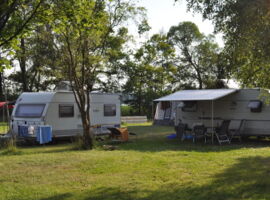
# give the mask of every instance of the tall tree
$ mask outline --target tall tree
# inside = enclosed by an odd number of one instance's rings
[[[19,91],[30,92],[43,90],[44,91],[50,88],[54,82],[54,80],[56,77],[56,72],[54,69],[59,62],[59,57],[56,45],[54,42],[54,38],[55,36],[52,32],[50,25],[43,25],[41,26],[36,26],[36,30],[23,35],[19,39],[20,43],[19,47],[14,50],[15,53],[14,58],[18,60],[19,70],[9,76],[9,79],[15,82]]]
[[[215,0],[211,1],[207,0],[187,0],[189,9],[193,9],[198,12],[202,13],[204,18],[211,19],[214,23],[216,32],[221,32],[224,34],[225,44],[225,48],[230,58],[230,64],[233,68],[235,77],[245,86],[270,87],[270,80],[268,74],[270,70],[270,60],[269,56],[270,50],[270,17],[269,12],[270,2],[267,0],[235,0],[223,1]]]
[[[226,77],[221,77],[220,70],[221,65],[218,65],[218,55],[220,50],[217,44],[213,40],[213,36],[205,36],[200,32],[198,28],[194,23],[190,22],[182,22],[177,26],[172,26],[167,34],[169,42],[176,48],[177,59],[175,59],[175,65],[178,66],[178,71],[184,75],[183,81],[189,82],[191,81],[195,81],[200,89],[207,87],[205,80],[213,80],[220,79]]]
[[[108,58],[107,55],[109,42],[115,34],[115,29],[122,26],[120,24],[138,11],[128,1],[116,0],[110,0],[106,1],[102,0],[57,0],[53,9],[54,21],[52,22],[54,26],[54,31],[59,35],[56,39],[59,46],[63,65],[63,72],[69,79],[81,116],[83,128],[83,136],[84,148],[89,149],[93,148],[93,136],[90,130],[91,126],[90,121],[90,93],[94,88]]]
[[[166,94],[173,81],[173,76],[175,68],[171,65],[170,61],[174,56],[174,49],[167,41],[166,35],[162,34],[155,34],[147,41],[131,56],[124,66],[123,70],[127,78],[127,80],[123,88],[125,93],[131,93],[136,97],[133,102],[131,102],[135,109],[137,107],[137,114],[142,115],[148,115],[150,118],[151,110],[151,106],[153,99]]]

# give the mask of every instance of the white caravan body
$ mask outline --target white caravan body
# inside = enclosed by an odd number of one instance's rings
[[[77,106],[73,93],[65,91],[66,92],[44,92],[22,93],[17,100],[12,113],[10,125],[13,133],[18,134],[18,126],[21,125],[33,126],[44,125],[48,125],[52,126],[52,131],[53,137],[67,137],[81,135],[83,129],[80,112]],[[90,107],[90,117],[91,125],[95,134],[104,134],[109,133],[107,127],[120,127],[121,120],[120,105],[120,96],[116,94],[95,93],[91,93],[90,98],[91,102]]]
[[[264,89],[215,89],[211,90],[183,90],[156,100],[157,104],[155,116],[155,124],[165,125],[167,121],[171,121],[176,126],[179,122],[187,124],[190,129],[197,124],[203,124],[207,127],[215,127],[220,126],[223,120],[231,120],[229,129],[236,129],[239,127],[241,120],[244,120],[244,129],[242,134],[248,136],[270,136],[270,104],[269,106],[270,95],[269,91]],[[183,105],[189,105],[186,109]],[[166,114],[166,112],[171,114]]]

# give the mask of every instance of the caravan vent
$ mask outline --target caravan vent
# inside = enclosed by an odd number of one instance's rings
[[[70,88],[70,83],[67,81],[63,81],[59,83],[56,87],[56,91],[72,91],[71,86]]]

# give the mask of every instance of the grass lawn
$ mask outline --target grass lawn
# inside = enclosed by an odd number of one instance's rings
[[[0,122],[0,134],[6,134],[8,131],[9,130],[8,123],[4,122]]]
[[[153,127],[149,125],[138,125],[129,127],[130,131],[137,133],[138,137],[127,143],[118,145],[118,149],[114,151],[105,151],[100,148],[90,151],[78,151],[72,150],[73,144],[64,144],[30,147],[21,147],[16,155],[10,154],[3,150],[0,153],[0,200],[91,200],[105,200],[109,199],[116,200],[191,200],[237,200],[270,199],[270,142],[251,142],[239,144],[219,146],[215,145],[193,144],[188,141],[182,143],[178,141],[166,139],[166,135],[175,131],[168,127]]]

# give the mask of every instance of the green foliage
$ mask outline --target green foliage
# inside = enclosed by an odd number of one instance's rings
[[[54,41],[54,33],[53,35],[50,25],[44,26],[36,26],[36,30],[31,32],[31,34],[26,34],[20,37],[21,42],[18,49],[16,50],[14,56],[19,62],[20,70],[13,73],[8,78],[15,83],[19,84],[15,84],[18,91],[32,91],[30,92],[39,91],[46,91],[50,89],[55,82],[56,77],[60,77],[58,75],[57,67],[59,67],[59,53],[57,49],[56,45]]]
[[[221,62],[220,57],[221,51],[219,47],[214,41],[212,35],[205,36],[200,32],[198,28],[194,23],[190,22],[182,22],[177,26],[172,26],[169,31],[167,35],[169,41],[173,46],[176,50],[176,54],[177,56],[174,63],[177,67],[177,76],[180,76],[182,82],[190,83],[190,85],[196,81],[195,87],[199,87],[201,90],[203,87],[207,87],[206,80],[213,80],[214,83],[221,79],[227,78],[227,72],[226,65],[224,66]],[[179,75],[182,74],[182,76]]]
[[[121,105],[121,116],[130,116],[135,115],[137,111],[135,110],[134,109],[132,106],[128,105]]]
[[[139,24],[138,28],[138,32],[140,35],[151,30],[151,29],[150,25],[149,25],[147,20],[145,19],[143,20],[142,20],[141,24]]]
[[[168,91],[171,85],[173,75],[174,67],[170,62],[174,56],[174,50],[170,44],[168,44],[167,40],[166,35],[159,34],[155,34],[138,49],[137,51],[133,53],[133,58],[131,55],[122,68],[123,72],[128,79],[123,87],[124,93],[129,93],[135,96],[137,98],[133,101],[129,103],[137,110],[137,114],[142,115],[146,115],[151,118],[152,108],[152,101],[157,98],[172,91]]]
[[[30,22],[37,13],[42,3],[42,1],[23,0],[17,1],[19,0],[3,0],[0,4],[0,47],[7,46],[5,47],[10,46],[9,42],[10,42],[29,27]]]
[[[222,32],[224,35],[226,52],[229,57],[229,61],[235,77],[241,82],[243,86],[250,87],[270,87],[270,80],[267,74],[269,73],[270,65],[269,55],[270,51],[269,44],[270,39],[269,32],[270,28],[269,4],[269,0],[261,0],[257,1],[251,0],[241,1],[243,0],[229,1],[221,1],[215,0],[211,1],[205,0],[187,0],[189,8],[202,13],[204,17],[213,21],[215,25],[216,32]]]

